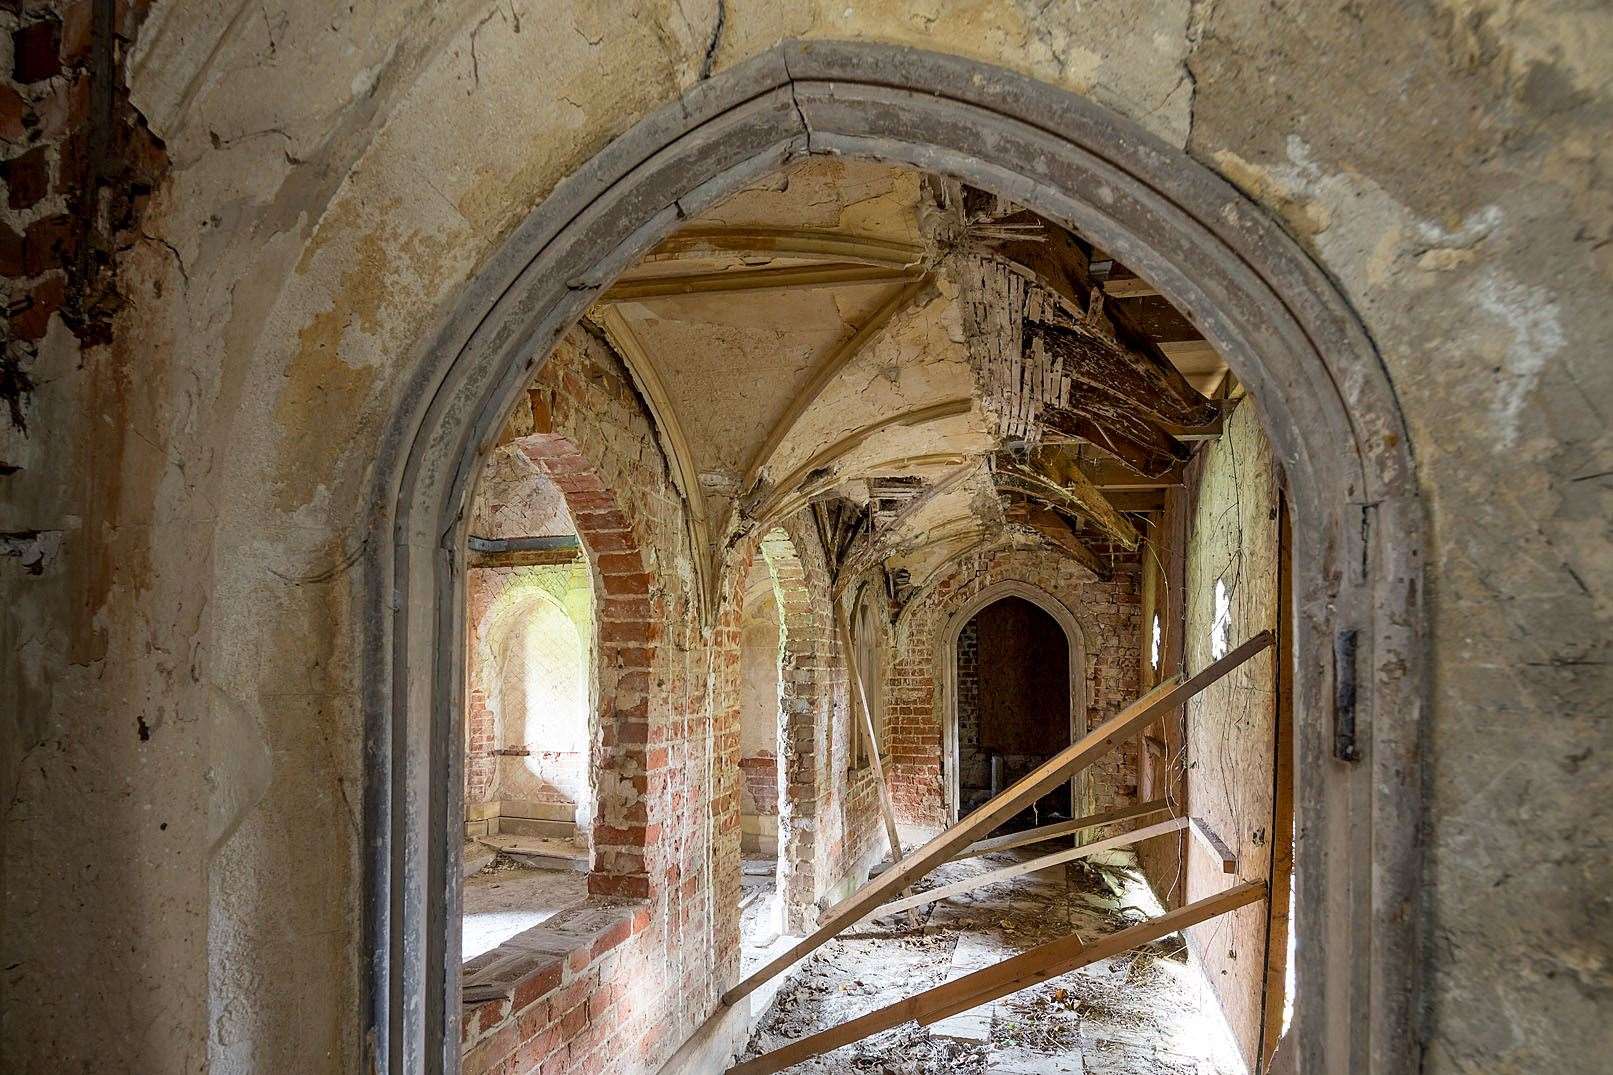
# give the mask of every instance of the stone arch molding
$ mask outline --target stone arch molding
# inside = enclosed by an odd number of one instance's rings
[[[1269,436],[1283,461],[1295,513],[1297,779],[1299,975],[1295,1019],[1284,1057],[1300,1071],[1381,1074],[1414,1071],[1420,964],[1420,752],[1425,666],[1420,580],[1424,524],[1403,420],[1379,357],[1351,309],[1326,276],[1266,214],[1211,171],[1128,121],[1065,90],[958,57],[869,43],[788,42],[702,83],[621,135],[560,186],[511,233],[414,357],[407,388],[380,445],[371,505],[376,530],[392,539],[370,543],[364,561],[367,743],[367,1009],[362,1015],[380,1067],[395,1072],[457,1069],[458,969],[444,954],[457,893],[454,869],[461,662],[464,511],[480,460],[515,397],[557,340],[611,279],[687,217],[804,153],[846,154],[943,173],[999,193],[1082,232],[1141,272],[1192,318],[1259,400]],[[1334,639],[1355,630],[1359,762],[1333,759]]]
[[[1002,599],[1016,597],[1026,600],[1051,616],[1063,632],[1068,644],[1068,664],[1069,732],[1072,743],[1086,732],[1088,700],[1086,696],[1087,656],[1086,632],[1077,617],[1059,597],[1029,582],[1009,579],[989,585],[970,597],[946,618],[940,630],[939,644],[933,647],[939,666],[934,679],[941,692],[942,764],[946,770],[943,780],[950,822],[958,821],[960,790],[957,673],[957,647],[962,630],[976,614]],[[1088,800],[1086,780],[1080,777],[1071,781],[1071,802],[1077,805]],[[1090,811],[1076,810],[1075,817]]]

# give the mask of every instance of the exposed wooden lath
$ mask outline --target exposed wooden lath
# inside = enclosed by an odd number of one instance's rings
[[[1051,380],[1050,371],[1034,371],[1028,376],[1025,368],[1023,340],[1026,280],[995,259],[971,256],[956,257],[954,267],[960,287],[961,311],[968,349],[985,411],[994,420],[1001,438],[1035,443],[1039,438],[1039,400],[1062,390],[1062,383]]]
[[[1073,315],[1064,299],[1029,279],[1002,258],[972,255],[956,255],[952,263],[959,282],[965,334],[983,405],[1004,441],[1036,446],[1048,430],[1090,441],[1148,476],[1164,473],[1190,454],[1188,447],[1161,427],[1195,428],[1220,418],[1215,404],[1199,395],[1169,364],[1120,345],[1115,339],[1099,302],[1083,315]]]
[[[812,502],[812,512],[829,567],[832,581],[838,577],[851,551],[870,526],[870,511],[867,506],[859,505],[847,498],[835,497]]]

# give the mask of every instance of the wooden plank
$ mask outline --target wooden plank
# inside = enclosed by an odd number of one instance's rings
[[[727,1075],[772,1075],[800,1062],[915,1019],[926,1025],[1055,977],[1114,956],[1262,899],[1265,887],[1262,882],[1249,882],[1085,945],[1073,936],[1050,942],[1002,962],[915,995],[730,1068]]]
[[[600,301],[609,304],[631,301],[648,301],[672,299],[693,295],[705,295],[772,290],[800,290],[909,281],[924,272],[920,266],[896,268],[885,266],[853,264],[823,264],[711,272],[620,280],[605,291]]]
[[[1103,291],[1111,298],[1120,299],[1152,297],[1160,294],[1154,286],[1139,276],[1121,277],[1110,276],[1102,282]]]
[[[466,562],[469,568],[487,568],[566,565],[583,562],[585,558],[581,548],[559,548],[555,549],[517,549],[489,552],[467,551]]]
[[[1203,819],[1194,816],[1191,826],[1192,831],[1213,859],[1220,859],[1222,872],[1226,874],[1235,874],[1237,870],[1237,858],[1235,853]]]
[[[835,609],[837,626],[849,676],[852,681],[858,709],[862,716],[862,733],[865,737],[893,862],[900,863],[903,857],[901,843],[889,790],[879,749],[875,726],[868,702],[862,674],[852,644],[852,640],[844,610],[836,603]]]
[[[1265,882],[1250,881],[1202,899],[1084,946],[1074,937],[1052,942],[1024,954],[1037,957],[1015,967],[1012,960],[975,973],[979,980],[971,989],[958,989],[959,997],[927,1006],[919,1022],[928,1025],[987,1002],[1163,938],[1265,898]],[[963,986],[969,981],[966,976],[941,987]]]
[[[848,262],[907,269],[920,265],[926,254],[922,246],[879,238],[818,229],[798,229],[755,226],[729,227],[686,226],[662,241],[644,262],[651,263],[681,256],[697,256],[723,252],[749,255],[824,258],[837,262]]]
[[[1274,739],[1274,789],[1269,885],[1261,1060],[1265,1070],[1269,1070],[1283,1030],[1282,1022],[1287,1000],[1288,940],[1291,911],[1291,878],[1293,867],[1293,837],[1294,749],[1292,668],[1294,661],[1292,624],[1295,620],[1292,585],[1292,540],[1290,507],[1285,495],[1279,498],[1278,623],[1277,664],[1277,718]]]
[[[1170,805],[1164,798],[1066,821],[976,842],[954,856],[953,861],[1041,842],[1077,833],[1089,829],[1146,816],[1168,810]]]
[[[1147,839],[1179,830],[1188,823],[1187,818],[1174,818],[1169,820],[1092,843],[1043,856],[934,889],[896,900],[877,909],[873,914],[881,916],[936,902],[992,884],[1039,871],[1106,851],[1128,846]]]
[[[1174,709],[1272,644],[1273,633],[1264,630],[1183,682],[1168,680],[1019,780],[967,818],[932,839],[900,865],[869,881],[813,932],[723,994],[723,1003],[732,1005],[808,953],[815,950],[952,855],[957,850],[985,834],[1060,783],[1098,761],[1159,716]]]

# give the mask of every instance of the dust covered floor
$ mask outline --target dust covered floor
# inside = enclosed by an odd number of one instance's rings
[[[499,856],[496,860],[465,880],[463,891],[462,961],[467,961],[496,947],[507,939],[545,921],[559,911],[583,903],[587,897],[587,874],[570,869],[528,868],[512,856]]]
[[[788,1069],[796,1075],[853,1072],[904,1075],[1242,1075],[1246,1071],[1225,1024],[1178,937],[1082,969],[924,1028],[911,1022]],[[923,909],[916,927],[903,915],[867,920],[827,944],[786,980],[742,1055],[751,1058],[1072,932],[1091,940],[1162,912],[1128,853],[1111,853],[1093,866],[1078,862],[988,886]],[[1012,851],[950,864],[935,871],[919,888],[931,888],[1034,857],[1030,852]]]
[[[741,879],[741,975],[748,975],[786,948],[787,940],[781,948],[782,910],[777,880],[777,859],[768,853],[748,850],[743,852]]]

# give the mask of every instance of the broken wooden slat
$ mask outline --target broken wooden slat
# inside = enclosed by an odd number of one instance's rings
[[[934,889],[896,900],[877,909],[873,914],[880,916],[936,902],[992,884],[1039,871],[1106,851],[1128,846],[1153,837],[1181,830],[1187,823],[1187,818],[1174,818],[1169,820],[1092,843],[1043,856]]]
[[[773,1075],[792,1065],[912,1020],[928,1025],[968,1009],[1151,942],[1207,920],[1258,901],[1265,895],[1265,884],[1256,880],[1219,893],[1085,945],[1073,936],[1050,942],[997,964],[920,993],[730,1068],[727,1075]]]
[[[976,842],[955,855],[953,861],[1072,835],[1083,830],[1133,819],[1164,811],[1171,807],[1164,798],[1066,821]]]
[[[814,931],[723,994],[722,1001],[731,1006],[765,982],[822,945],[951,856],[953,852],[980,837],[1069,777],[1104,757],[1152,721],[1173,710],[1272,644],[1274,635],[1268,630],[1256,635],[1183,682],[1166,681],[1018,781],[967,818],[935,837],[896,867],[869,881]]]
[[[1191,818],[1191,830],[1212,857],[1220,861],[1223,874],[1235,874],[1237,869],[1237,858],[1235,853],[1208,825],[1202,818],[1195,817]]]
[[[835,611],[838,630],[849,676],[853,683],[858,709],[862,715],[862,730],[866,740],[884,822],[891,849],[892,862],[902,862],[903,854],[892,802],[880,755],[875,726],[868,702],[860,667],[856,658],[845,613],[837,604]]]

